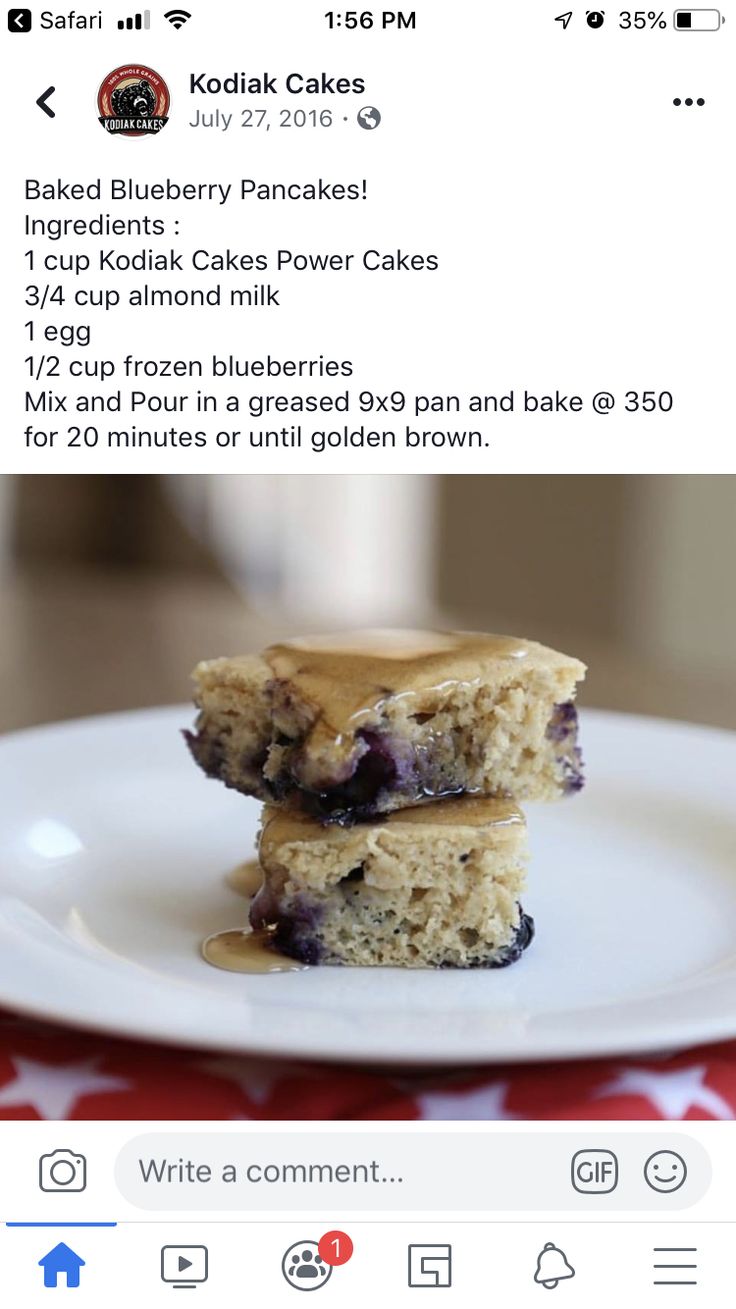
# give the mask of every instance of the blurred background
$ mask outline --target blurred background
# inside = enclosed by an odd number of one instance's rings
[[[212,477],[0,477],[0,727],[3,731],[65,717],[188,699],[190,667],[200,658],[256,649],[283,635],[360,625],[471,627],[530,636],[582,657],[591,667],[582,698],[585,704],[695,720],[736,728],[736,476],[227,476]]]

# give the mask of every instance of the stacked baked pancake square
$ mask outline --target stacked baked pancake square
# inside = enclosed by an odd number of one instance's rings
[[[526,823],[520,802],[558,799],[583,787],[574,694],[586,671],[579,661],[524,639],[465,632],[371,630],[291,640],[256,654],[205,661],[195,671],[197,722],[187,739],[193,757],[207,775],[265,803],[258,850],[263,882],[250,907],[250,926],[264,934],[271,949],[303,963],[421,967],[498,967],[516,961],[533,937],[533,922],[521,908],[527,860]]]

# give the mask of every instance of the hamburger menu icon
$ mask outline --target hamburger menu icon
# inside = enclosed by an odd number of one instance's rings
[[[99,87],[97,102],[100,123],[108,133],[121,136],[136,137],[157,134],[167,123],[170,104],[170,94],[166,83],[162,77],[152,69],[144,66],[131,65],[117,68],[107,75]]]

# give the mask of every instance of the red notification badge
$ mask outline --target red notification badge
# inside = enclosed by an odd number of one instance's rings
[[[344,1232],[337,1230],[332,1230],[324,1234],[319,1241],[318,1246],[319,1255],[326,1264],[333,1266],[341,1266],[349,1261],[353,1253],[353,1243],[350,1237]]]

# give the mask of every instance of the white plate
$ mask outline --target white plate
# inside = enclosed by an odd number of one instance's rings
[[[534,862],[524,906],[537,920],[538,937],[520,962],[506,970],[465,972],[315,968],[302,973],[244,976],[214,970],[199,958],[200,941],[211,932],[241,925],[246,903],[225,882],[226,873],[251,853],[259,806],[204,778],[189,758],[178,731],[192,716],[185,706],[91,719],[0,737],[0,1004],[25,1013],[110,1033],[230,1051],[354,1061],[442,1064],[561,1058],[659,1049],[736,1036],[736,823],[733,800],[736,771],[736,735],[675,723],[591,712],[583,714],[582,736],[589,783],[582,796],[529,811]]]

